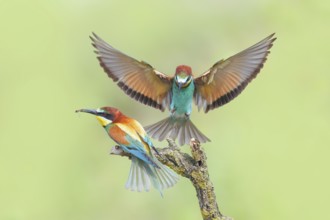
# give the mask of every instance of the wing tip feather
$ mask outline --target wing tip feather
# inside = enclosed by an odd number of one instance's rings
[[[145,96],[144,94],[140,93],[139,92],[134,90],[126,85],[126,84],[121,81],[120,80],[117,84],[124,92],[132,98],[133,98],[137,101],[148,106],[149,106],[153,107],[162,111],[166,110],[165,109],[162,105],[153,100],[149,97]]]
[[[115,82],[119,81],[119,77],[116,76],[106,64],[104,61],[104,57],[102,57],[102,55],[100,51],[100,46],[102,50],[102,45],[110,47],[109,46],[109,45],[97,35],[93,32],[92,32],[91,36],[88,37],[92,40],[92,45],[96,50],[93,51],[98,55],[97,58],[101,67],[103,68],[104,72],[106,72],[109,78],[110,78]],[[140,102],[146,105],[153,107],[162,111],[164,111],[166,106],[141,93],[140,93],[129,88],[125,83],[121,81],[117,83],[118,85],[126,94]],[[157,71],[157,74],[162,81],[164,81],[166,77],[161,73]],[[153,69],[151,65],[145,62],[142,62],[143,64],[148,66],[149,68]]]
[[[273,44],[273,42],[278,38],[273,36],[275,36],[275,32],[274,32],[263,40],[256,44],[256,45],[262,42],[267,42],[267,48],[265,53],[260,63],[255,69],[249,77],[234,88],[228,92],[217,99],[212,101],[212,103],[204,103],[204,112],[207,113],[208,111],[223,105],[229,102],[233,99],[237,97],[245,88],[258,74],[264,66],[264,64],[267,60],[267,58],[270,53],[270,48],[272,48]]]

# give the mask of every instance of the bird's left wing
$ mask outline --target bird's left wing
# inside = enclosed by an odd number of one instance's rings
[[[144,150],[146,151],[148,155],[152,157],[152,154],[150,150],[152,148],[158,153],[152,142],[152,141],[146,132],[143,127],[139,122],[134,119],[130,118],[129,118],[122,119],[122,123],[123,121],[125,125],[129,125],[124,129],[131,131],[129,132],[133,137],[134,135],[134,138],[139,140],[141,145],[142,145]],[[137,137],[136,135],[137,133]]]
[[[143,61],[139,61],[131,57],[126,55],[108,44],[94,33],[92,38],[91,36],[92,44],[96,49],[96,51],[100,64],[108,75],[128,95],[133,98],[142,103],[164,111],[166,107],[169,107],[170,101],[170,91],[172,78],[156,70],[150,65]]]
[[[146,152],[149,156],[151,154],[150,149],[151,145],[150,147],[149,143],[143,138],[147,135],[143,135],[143,133],[138,131],[136,128],[138,127],[142,127],[143,130],[143,127],[139,124],[134,124],[135,120],[133,119],[131,119],[128,121],[117,122],[116,125],[121,131],[125,133],[125,139],[130,143],[130,147],[135,148],[140,151]]]
[[[225,60],[221,60],[215,64],[207,71],[203,74],[195,79],[194,82],[196,87],[194,97],[195,102],[199,109],[204,108],[205,113],[211,110],[227,103],[236,97],[259,72],[267,58],[269,50],[272,46],[275,39],[273,34],[256,44]]]
[[[111,135],[114,140],[118,143],[125,152],[131,154],[135,156],[149,164],[151,164],[156,167],[158,166],[154,161],[152,158],[152,154],[149,146],[142,140],[141,139],[140,135],[137,133],[133,127],[126,123],[116,123],[114,124],[116,125],[111,128]]]

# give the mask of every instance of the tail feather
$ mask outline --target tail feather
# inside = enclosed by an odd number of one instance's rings
[[[162,190],[171,187],[176,184],[178,180],[178,176],[169,168],[161,163],[156,159],[155,162],[159,168],[152,165],[148,164],[141,160],[135,157],[132,157],[132,162],[130,171],[128,179],[126,183],[126,188],[131,190],[140,192],[144,190],[149,192],[151,184],[162,194]]]
[[[187,130],[188,130],[188,134],[191,138],[191,136],[195,137],[196,135],[190,125]],[[200,138],[195,138],[198,139]],[[189,141],[190,141],[190,140],[189,139]]]
[[[187,129],[184,129],[184,134],[185,138],[184,141],[185,143],[190,142],[191,137],[190,139],[188,138],[192,136],[190,132],[190,128],[188,125]]]
[[[137,177],[138,188],[137,191],[142,192],[144,188],[148,189],[148,186],[150,189],[150,182],[143,171],[143,169],[138,169],[139,171]]]
[[[162,142],[165,138],[178,139],[179,145],[181,146],[185,144],[189,144],[191,138],[198,139],[202,144],[211,140],[203,134],[191,121],[189,118],[176,118],[172,116],[164,119],[154,124],[145,127],[146,132],[147,130],[148,135]]]
[[[150,180],[147,174],[146,175],[145,167],[140,164],[143,164],[144,162],[134,157],[133,157],[128,179],[126,183],[126,188],[131,190],[140,192],[144,190],[147,191],[151,190],[150,189],[150,184],[151,186]]]
[[[159,126],[157,128],[158,132],[156,132],[160,134],[159,137],[160,140],[164,140],[166,138],[166,134],[170,131],[171,127],[170,123],[166,123],[166,122],[165,120],[163,125],[163,123],[159,124]]]
[[[173,186],[177,183],[178,179],[178,178],[177,174],[172,171],[171,169],[166,166],[162,164],[157,160],[156,164],[160,167],[160,169],[154,168],[154,170],[158,177],[160,185],[160,188],[163,189],[169,188]]]
[[[132,187],[133,185],[132,181],[133,177],[132,174],[133,176],[133,172],[132,169],[133,171],[133,166],[131,165],[129,173],[129,177],[126,183],[125,187],[128,189],[132,189],[131,185]]]
[[[192,123],[190,123],[189,127],[194,134],[195,134],[195,138],[199,140],[199,141],[203,143],[207,141],[210,141],[205,135],[200,132],[196,126]],[[201,141],[201,140],[205,140],[206,141]]]

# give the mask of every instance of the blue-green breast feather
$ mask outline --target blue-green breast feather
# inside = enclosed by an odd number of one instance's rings
[[[173,82],[172,91],[172,97],[170,109],[172,110],[175,109],[175,114],[179,115],[188,114],[188,116],[191,112],[192,108],[192,103],[194,91],[195,87],[193,82],[190,83],[187,87],[179,89],[175,82]]]

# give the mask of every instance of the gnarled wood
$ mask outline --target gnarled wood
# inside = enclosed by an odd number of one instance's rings
[[[167,139],[169,146],[164,148],[157,148],[157,153],[154,154],[158,160],[172,169],[180,175],[189,179],[195,188],[196,191],[201,213],[204,220],[233,220],[232,218],[222,215],[219,210],[213,185],[211,181],[210,181],[207,164],[206,162],[207,158],[204,151],[201,146],[198,140],[194,139],[190,140],[191,155],[181,152],[173,140]],[[129,156],[127,155],[121,155],[124,156]]]
[[[206,161],[207,157],[198,140],[192,139],[190,145],[192,156],[186,153],[182,153],[173,140],[168,139],[169,147],[163,148],[157,148],[159,155],[155,154],[159,161],[165,164],[171,168],[180,175],[189,179],[194,186],[196,191],[201,213],[204,220],[228,220],[232,219],[221,214],[219,210],[213,185],[209,177],[208,169]]]

